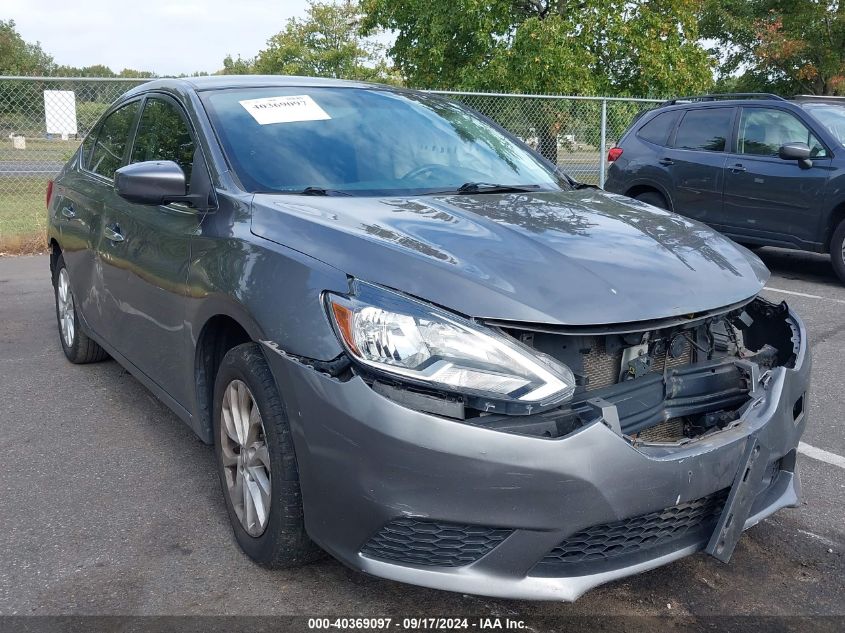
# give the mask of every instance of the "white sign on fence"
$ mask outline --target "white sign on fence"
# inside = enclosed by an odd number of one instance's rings
[[[61,135],[64,139],[69,135],[74,135],[78,134],[77,125],[75,95],[74,91],[44,90],[45,120],[47,133]]]

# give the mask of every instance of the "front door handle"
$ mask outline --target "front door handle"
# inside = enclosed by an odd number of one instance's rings
[[[67,219],[71,220],[76,218],[76,213],[73,204],[69,204],[61,209],[61,214]]]
[[[739,173],[747,171],[747,170],[748,169],[741,164],[736,164],[730,167],[730,171],[733,173]]]
[[[669,166],[674,165],[674,161],[670,158],[663,158],[658,160],[659,164],[666,166]]]
[[[113,224],[105,227],[103,232],[108,240],[114,243],[119,243],[124,241],[125,239],[124,235],[121,233],[120,228],[117,224]]]

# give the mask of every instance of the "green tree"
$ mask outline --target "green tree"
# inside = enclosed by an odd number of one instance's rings
[[[155,72],[125,68],[116,74],[118,77],[125,78],[137,78],[144,79],[153,78],[157,76]]]
[[[55,65],[52,57],[43,51],[39,43],[26,43],[17,31],[14,20],[0,20],[0,75],[45,75],[50,73]]]
[[[396,32],[396,40],[389,52],[408,81],[416,86],[576,94],[670,95],[706,87],[712,82],[710,58],[698,41],[696,0],[448,0],[362,0],[364,29],[383,28]]]
[[[815,94],[845,94],[845,0],[705,0],[701,13],[701,36],[716,40],[720,61],[720,86],[727,89],[772,91],[788,94],[803,92]]]
[[[396,41],[388,51],[409,84],[427,88],[442,87],[471,90],[582,95],[665,96],[704,90],[712,84],[711,60],[706,50],[698,43],[697,0],[471,0],[362,0],[364,29],[388,29],[396,34]],[[542,153],[549,159],[556,160],[557,132],[570,115],[565,104],[547,102],[532,115]]]
[[[223,61],[223,69],[217,73],[219,74],[234,75],[251,74],[255,72],[254,69],[255,59],[243,59],[239,54],[236,59],[230,54],[225,57]]]
[[[234,60],[229,56],[224,62],[224,72],[236,72],[249,71],[265,74],[288,74],[364,80],[383,80],[389,78],[389,71],[382,53],[382,46],[372,38],[361,36],[359,5],[351,0],[342,0],[337,3],[310,2],[304,19],[290,18],[283,30],[269,39],[266,48],[259,52],[254,61],[238,59]]]
[[[116,76],[113,70],[107,66],[100,64],[84,67],[76,67],[64,65],[56,66],[52,74],[59,77],[93,77],[91,78],[104,77],[110,78]]]

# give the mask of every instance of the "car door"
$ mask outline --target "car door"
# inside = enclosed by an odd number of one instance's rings
[[[110,311],[106,304],[109,300],[104,291],[99,245],[102,234],[104,205],[113,197],[113,173],[124,163],[129,136],[140,108],[140,100],[133,100],[119,106],[107,115],[83,144],[75,166],[59,181],[57,193],[60,197],[55,206],[57,223],[60,230],[63,253],[77,305],[85,322],[94,333],[105,336],[106,313]]]
[[[184,379],[193,373],[193,356],[190,352],[190,332],[186,325],[187,281],[191,238],[196,234],[202,217],[199,212],[182,203],[157,206],[132,203],[115,194],[104,211],[104,231],[102,243],[105,291],[113,300],[107,335],[118,351],[183,406],[189,401],[190,382]],[[193,132],[180,105],[167,95],[153,94],[145,98],[129,156],[130,163],[152,160],[172,160],[181,166],[190,182],[195,146]]]
[[[749,238],[801,246],[816,240],[817,227],[822,209],[826,185],[830,172],[830,151],[797,116],[787,110],[774,107],[743,106],[738,123],[734,151],[728,158],[725,179],[724,208],[724,226],[726,232],[738,238]],[[792,142],[807,143],[811,149],[812,165],[802,165],[796,160],[785,160],[778,157],[779,146]]]
[[[670,177],[674,211],[689,217],[712,224],[717,224],[721,220],[725,159],[736,108],[729,106],[690,109],[685,112],[670,142],[671,147],[666,148],[658,160],[667,170]]]

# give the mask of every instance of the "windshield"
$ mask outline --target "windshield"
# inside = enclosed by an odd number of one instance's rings
[[[220,90],[201,94],[228,160],[244,186],[251,192],[327,192],[354,195],[408,195],[454,191],[467,182],[559,190],[562,186],[556,175],[513,140],[456,103],[427,95],[400,93],[384,89],[277,87],[269,88]]]
[[[827,128],[834,137],[838,140],[840,144],[845,145],[845,106],[834,105],[830,104],[810,104],[803,107],[812,114],[815,118]]]

